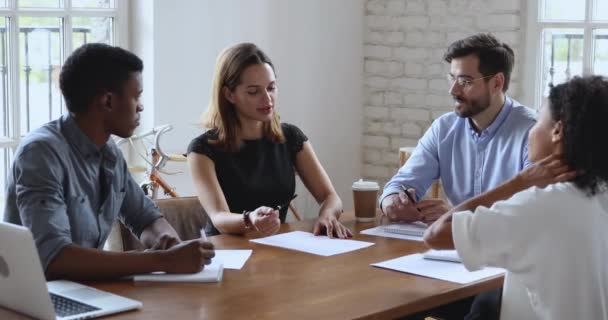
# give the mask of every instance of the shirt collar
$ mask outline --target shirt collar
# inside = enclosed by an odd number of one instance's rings
[[[109,143],[104,144],[101,148],[98,148],[96,144],[83,132],[77,124],[74,118],[69,113],[62,116],[61,121],[64,135],[72,147],[75,149],[87,159],[94,157],[99,157],[103,156],[104,160],[112,162],[116,162],[116,153],[109,147]]]
[[[467,129],[471,132],[471,135],[475,138],[492,137],[498,129],[499,129],[506,119],[512,108],[513,101],[510,98],[505,96],[505,101],[499,113],[492,123],[485,129],[478,133],[471,124],[471,119],[469,118],[467,119],[466,124]]]

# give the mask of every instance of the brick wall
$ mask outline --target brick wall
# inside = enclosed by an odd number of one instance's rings
[[[451,42],[478,32],[490,32],[511,46],[515,52],[516,64],[508,94],[517,98],[519,69],[523,64],[519,53],[523,53],[523,33],[525,18],[523,10],[525,0],[367,0],[365,4],[364,61],[364,79],[365,93],[363,139],[363,177],[385,183],[398,169],[398,148],[406,146],[414,146],[435,118],[453,109],[445,75],[449,70],[449,65],[441,59],[445,50]]]

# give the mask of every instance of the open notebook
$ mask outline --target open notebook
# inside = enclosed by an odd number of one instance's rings
[[[428,226],[427,224],[420,222],[415,222],[411,223],[397,223],[389,224],[382,227],[385,232],[394,233],[407,235],[418,236],[423,236],[424,233]]]
[[[205,266],[203,270],[197,273],[187,274],[168,274],[163,272],[159,272],[147,274],[135,275],[132,277],[134,281],[139,282],[188,282],[192,283],[194,282],[201,283],[218,282],[222,281],[224,268],[222,264],[212,264]]]

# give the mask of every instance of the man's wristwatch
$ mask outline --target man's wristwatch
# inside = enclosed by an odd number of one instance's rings
[[[244,223],[246,229],[251,229],[253,225],[252,224],[250,217],[250,211],[246,211],[246,209],[243,213],[243,217]]]

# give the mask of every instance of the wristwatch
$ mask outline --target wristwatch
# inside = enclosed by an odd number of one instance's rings
[[[245,210],[243,213],[244,224],[246,229],[251,229],[252,227],[252,223],[250,217],[250,211]]]

